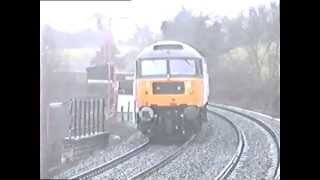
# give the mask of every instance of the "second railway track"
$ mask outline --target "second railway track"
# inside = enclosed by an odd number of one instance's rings
[[[270,136],[275,144],[277,157],[276,161],[276,165],[275,170],[273,174],[273,179],[278,180],[280,179],[280,139],[275,131],[264,122],[255,117],[252,116],[242,112],[232,109],[228,107],[228,108],[221,105],[211,104],[209,104],[209,107],[211,107],[219,109],[226,111],[228,111],[246,118],[253,122],[264,129]],[[212,112],[215,112],[211,110],[209,110]]]
[[[227,163],[220,172],[214,174],[208,171],[204,177],[208,178],[208,177],[212,178],[216,180],[225,179],[229,177],[236,168],[240,162],[245,161],[245,152],[245,148],[246,144],[244,135],[243,130],[236,121],[231,118],[229,118],[225,115],[226,114],[214,109],[219,109],[224,111],[228,111],[241,116],[252,121],[256,124],[264,129],[271,136],[273,141],[276,145],[277,158],[275,170],[273,175],[273,179],[280,180],[280,141],[278,135],[266,124],[262,121],[245,113],[218,105],[213,104],[209,104],[210,109],[208,109],[208,113],[215,115],[229,123],[233,128],[237,134],[238,144],[235,152]],[[165,154],[162,158],[156,159],[152,159],[153,163],[150,163],[144,167],[139,169],[139,171],[128,173],[126,179],[143,179],[147,177],[153,177],[152,174],[171,162],[173,160],[183,153],[188,146],[196,139],[197,135],[193,135],[190,139],[186,141],[182,144]],[[136,156],[137,160],[140,153],[146,151],[144,154],[148,154],[146,150],[150,145],[150,141],[148,141],[136,148],[108,162],[80,174],[71,178],[72,179],[90,179],[109,170],[110,170]],[[132,164],[136,165],[135,163]]]
[[[218,175],[213,179],[218,180],[226,179],[231,173],[235,168],[240,160],[241,155],[243,154],[244,148],[244,140],[242,131],[229,119],[221,114],[210,110],[208,110],[208,112],[217,116],[229,123],[231,126],[236,132],[238,140],[238,144],[236,152],[234,154],[229,162]],[[207,174],[207,178],[209,176],[212,176]]]

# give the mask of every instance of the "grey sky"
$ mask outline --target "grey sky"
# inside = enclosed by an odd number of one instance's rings
[[[190,10],[195,14],[199,14],[201,12],[215,16],[235,16],[241,12],[245,12],[249,7],[253,6],[255,7],[262,4],[268,5],[274,1],[279,2],[279,0],[133,0],[120,2],[114,1],[96,1],[92,2],[86,1],[40,1],[40,25],[49,24],[55,28],[62,31],[73,32],[90,28],[95,30],[95,21],[92,16],[96,13],[100,13],[106,16],[106,18],[112,17],[112,30],[117,40],[124,40],[130,37],[134,33],[136,25],[141,26],[148,25],[153,32],[160,32],[160,26],[162,21],[172,19],[179,11],[183,7]]]

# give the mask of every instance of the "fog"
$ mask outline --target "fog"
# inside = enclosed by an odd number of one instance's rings
[[[209,102],[234,106],[279,118],[280,114],[280,22],[279,1],[267,0],[248,0],[238,1],[234,0],[216,1],[157,1],[138,0],[126,2],[52,2],[40,1],[40,69],[41,73],[40,86],[40,114],[41,122],[40,143],[41,155],[40,162],[42,178],[49,177],[51,178],[77,165],[61,165],[60,157],[47,153],[50,147],[64,147],[62,140],[71,130],[70,112],[74,112],[75,104],[79,103],[79,109],[86,111],[82,116],[90,115],[91,111],[97,111],[97,118],[104,117],[106,113],[115,113],[121,123],[127,118],[130,130],[122,130],[124,125],[113,124],[108,127],[106,123],[106,131],[97,131],[97,133],[120,131],[126,131],[125,136],[136,130],[132,113],[133,105],[132,89],[127,91],[132,92],[111,100],[118,100],[116,108],[108,100],[108,93],[112,88],[107,85],[98,85],[93,88],[88,84],[88,67],[102,66],[107,62],[112,62],[116,74],[133,74],[135,70],[135,59],[142,49],[151,44],[163,40],[172,40],[189,44],[203,55],[208,65],[210,95]],[[53,128],[58,128],[62,135],[51,138],[51,133],[57,130]],[[96,102],[95,110],[86,110],[91,102]],[[126,109],[130,109],[130,115],[118,114]],[[125,101],[127,95],[129,104]]]

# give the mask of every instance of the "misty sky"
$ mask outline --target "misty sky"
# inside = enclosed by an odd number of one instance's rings
[[[75,32],[90,28],[91,29],[96,29],[96,22],[93,16],[96,13],[101,13],[106,17],[105,21],[107,22],[109,17],[112,17],[112,30],[117,40],[127,40],[133,33],[136,27],[140,26],[148,25],[153,32],[160,32],[160,28],[162,20],[170,20],[179,12],[182,7],[192,11],[195,15],[201,12],[204,14],[210,14],[212,17],[217,16],[227,16],[232,17],[241,12],[245,12],[249,7],[253,6],[255,7],[262,4],[268,5],[274,1],[279,2],[279,0],[134,0],[130,1],[96,1],[92,2],[86,1],[40,1],[40,25],[48,24],[54,27],[55,29],[68,32]]]

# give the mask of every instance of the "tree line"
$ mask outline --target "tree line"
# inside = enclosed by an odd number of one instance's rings
[[[234,18],[224,17],[217,17],[213,19],[206,15],[193,15],[192,12],[183,8],[175,17],[172,21],[163,21],[161,26],[162,36],[162,40],[177,40],[191,45],[203,54],[206,58],[208,63],[210,74],[211,100],[220,103],[229,104],[264,112],[276,116],[280,116],[280,24],[279,5],[275,2],[267,6],[263,5],[256,8],[250,8],[247,15],[241,14]]]
[[[146,46],[158,40],[174,40],[184,42],[192,46],[204,55],[208,64],[210,76],[210,85],[211,89],[210,100],[219,103],[228,104],[263,112],[271,115],[280,116],[280,23],[279,4],[275,3],[271,3],[267,6],[263,5],[256,8],[250,8],[247,14],[242,13],[235,17],[218,17],[212,18],[208,15],[201,14],[196,16],[189,10],[182,8],[171,21],[163,21],[161,27],[161,36],[154,34],[147,26],[138,28],[132,39],[126,43],[133,45],[141,49]],[[72,35],[56,31],[47,26],[45,33],[44,40],[45,44],[51,44],[49,49],[43,50],[48,57],[53,58],[48,54],[60,54],[52,51],[57,51],[62,47],[66,48],[71,47],[95,46],[100,43],[101,35],[87,31]],[[128,54],[119,62],[120,66],[127,64],[131,67],[125,69],[133,69],[135,56],[140,52],[136,51]],[[60,57],[56,57],[55,60],[50,61],[50,66],[58,66]]]

